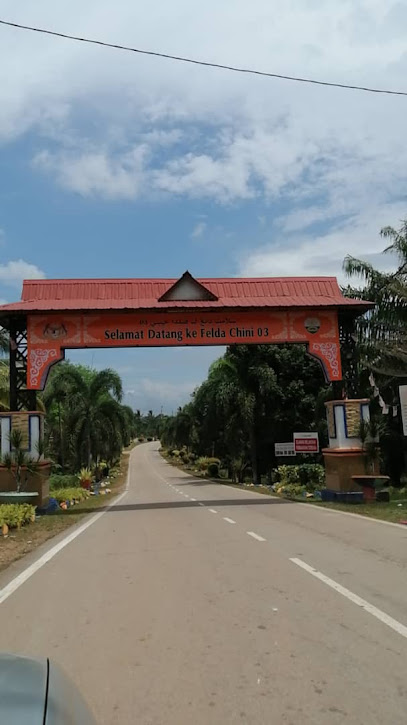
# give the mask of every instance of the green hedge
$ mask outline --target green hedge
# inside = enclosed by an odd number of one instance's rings
[[[207,471],[209,465],[214,464],[220,465],[220,459],[215,457],[209,457],[203,456],[205,457],[200,457],[196,462],[196,466],[198,470],[205,471]]]
[[[66,501],[70,501],[81,502],[89,498],[90,494],[87,490],[81,487],[72,487],[68,488],[64,488],[55,490],[52,491],[51,497],[55,499],[60,503]]]
[[[0,504],[0,527],[6,525],[10,528],[19,528],[23,525],[30,522],[35,521],[35,507],[29,504]]]
[[[305,486],[308,491],[312,491],[325,486],[325,470],[323,466],[319,464],[303,464],[301,465],[282,465],[277,468],[277,477],[280,484],[284,486],[288,485],[301,486]]]
[[[60,489],[65,488],[69,488],[76,487],[78,483],[78,479],[77,475],[67,474],[52,474],[49,479],[49,485],[51,491]]]

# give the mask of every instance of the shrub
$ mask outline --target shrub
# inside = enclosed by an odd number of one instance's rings
[[[0,527],[17,528],[19,529],[24,524],[35,521],[35,507],[29,504],[0,504]]]
[[[90,494],[87,490],[81,487],[72,487],[70,488],[64,488],[57,490],[53,491],[52,496],[54,498],[60,503],[66,501],[74,502],[76,503],[81,502],[89,498]]]
[[[196,461],[196,465],[198,469],[198,470],[205,471],[209,468],[207,467],[212,463],[216,463],[219,467],[220,461],[220,459],[215,457],[209,457],[203,456],[205,457],[201,457]]]
[[[68,474],[52,474],[49,478],[49,482],[50,490],[66,488],[71,487],[76,487],[78,479],[76,475]]]
[[[175,449],[176,450],[171,451],[170,454],[172,457],[179,458],[180,456],[180,451]]]
[[[138,439],[138,441],[141,442],[139,443],[144,442],[144,437],[140,436]]]
[[[219,467],[218,463],[210,462],[207,468],[207,472],[210,477],[217,478],[219,477]]]
[[[323,466],[319,464],[303,464],[298,467],[298,471],[299,477],[301,484],[313,489],[319,488],[325,486],[325,470]]]
[[[278,479],[281,484],[285,486],[291,484],[299,484],[300,480],[298,470],[299,466],[291,465],[282,465],[277,468]]]
[[[278,493],[288,498],[293,498],[303,496],[306,494],[306,487],[300,484],[288,484],[277,489]]]
[[[309,492],[325,486],[325,471],[323,466],[319,464],[303,464],[301,465],[282,465],[277,468],[277,475],[279,483],[284,486],[291,485],[297,485],[306,487]]]
[[[147,437],[147,442],[152,442],[153,440],[154,439],[150,436],[151,437]]]

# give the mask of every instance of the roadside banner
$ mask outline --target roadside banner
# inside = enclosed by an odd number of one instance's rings
[[[319,453],[319,438],[317,432],[299,432],[294,434],[294,447],[295,453]]]
[[[294,447],[294,442],[284,442],[282,443],[275,443],[275,453],[276,457],[286,457],[295,456],[296,454]]]

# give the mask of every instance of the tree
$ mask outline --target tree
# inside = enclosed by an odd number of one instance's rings
[[[358,321],[358,341],[363,365],[387,376],[402,377],[407,376],[407,220],[398,231],[391,227],[386,227],[381,230],[381,237],[392,241],[383,252],[393,254],[398,263],[395,273],[384,273],[377,270],[368,262],[348,256],[344,262],[344,269],[348,276],[358,276],[365,284],[362,289],[348,286],[345,292],[348,296],[373,301],[376,307]]]
[[[5,329],[0,327],[0,353],[7,354],[9,350],[9,337],[8,333]]]
[[[44,393],[44,398],[48,412],[50,433],[58,440],[57,448],[61,451],[63,463],[70,459],[76,469],[84,464],[89,466],[92,460],[96,460],[102,456],[111,461],[119,454],[124,443],[129,437],[129,413],[120,404],[122,393],[121,378],[111,369],[97,371],[63,362],[54,370]]]
[[[327,390],[319,364],[308,356],[304,347],[299,345],[254,345],[229,347],[224,357],[214,362],[210,368],[208,377],[193,393],[191,402],[178,411],[176,416],[166,421],[162,438],[163,444],[176,447],[189,446],[198,455],[219,457],[229,469],[233,478],[240,481],[251,465],[252,479],[258,485],[262,474],[270,475],[272,467],[277,463],[274,454],[274,443],[291,440],[294,430],[317,430],[326,436],[325,409],[318,403]]]
[[[7,357],[4,357],[8,354],[9,348],[9,339],[7,331],[3,328],[0,328],[0,410],[5,411],[9,410],[9,363]]]
[[[8,361],[4,359],[0,359],[0,411],[9,411],[9,366]]]
[[[374,372],[376,385],[380,390],[380,396],[387,406],[395,407],[399,404],[398,385],[407,383],[407,221],[404,221],[399,231],[389,226],[381,229],[381,236],[391,242],[384,251],[393,254],[397,262],[396,271],[389,273],[380,272],[367,262],[351,257],[345,258],[344,269],[350,277],[357,276],[365,283],[363,288],[348,286],[345,291],[348,296],[375,302],[375,308],[357,321],[358,342],[361,371],[361,386],[368,394],[372,394],[372,389],[368,382],[369,373]],[[381,445],[384,470],[389,474],[395,484],[400,484],[401,474],[407,463],[406,441],[403,435],[401,415],[398,411],[397,416],[387,415],[385,429],[381,438]],[[378,396],[371,402],[371,413],[376,416],[381,416],[382,411],[378,404]]]

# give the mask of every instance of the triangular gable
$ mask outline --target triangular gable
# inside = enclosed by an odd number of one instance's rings
[[[215,301],[219,298],[199,282],[187,271],[186,271],[179,280],[172,285],[159,299],[160,302],[175,301]]]

